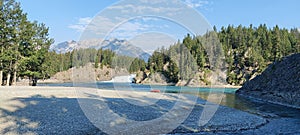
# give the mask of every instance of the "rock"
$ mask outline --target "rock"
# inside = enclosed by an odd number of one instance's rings
[[[179,80],[176,84],[175,86],[186,86],[187,82],[188,81],[183,80]]]
[[[257,98],[266,101],[295,107],[300,108],[300,54],[294,54],[284,58],[280,61],[272,64],[268,66],[268,67],[262,74],[257,76],[251,80],[245,83],[236,93],[243,96]]]
[[[147,74],[143,71],[138,71],[140,72],[136,73],[136,77],[133,79],[133,83],[141,83],[147,76]]]
[[[151,74],[145,79],[140,83],[145,84],[161,85],[168,85],[166,77],[162,74],[160,73],[154,73],[152,74]]]

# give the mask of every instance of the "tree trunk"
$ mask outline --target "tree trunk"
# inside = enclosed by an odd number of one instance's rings
[[[17,79],[17,71],[14,71],[13,80],[12,81],[12,85],[16,85]]]
[[[1,69],[0,74],[0,86],[2,86],[3,82],[3,63],[1,59],[0,68],[1,68],[0,71]],[[2,42],[1,47],[1,53],[3,53],[4,47],[2,46],[4,46]]]
[[[37,86],[37,78],[35,77],[33,77],[32,82],[32,86]]]
[[[12,85],[16,85],[17,79],[17,62],[14,66],[14,72],[13,76]]]
[[[9,86],[10,84],[11,73],[9,72],[8,71],[7,77],[6,86]]]
[[[29,83],[28,81],[30,87],[31,85],[32,87],[32,79],[33,78],[29,77]]]
[[[0,74],[0,86],[2,86],[3,78],[3,71],[1,69]]]

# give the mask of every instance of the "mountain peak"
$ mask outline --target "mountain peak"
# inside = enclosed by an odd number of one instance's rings
[[[73,51],[74,49],[85,48],[92,48],[99,49],[101,48],[105,50],[108,49],[113,51],[120,55],[123,55],[133,57],[138,57],[146,61],[147,61],[150,56],[150,54],[149,54],[140,48],[135,46],[131,44],[126,40],[120,40],[115,38],[111,38],[111,39],[104,40],[105,41],[101,42],[102,40],[96,39],[98,40],[86,40],[77,42],[77,41],[72,40],[63,42],[56,45],[51,46],[50,49],[58,53],[65,53]]]

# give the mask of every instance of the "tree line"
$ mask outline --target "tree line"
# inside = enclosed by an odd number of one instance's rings
[[[65,71],[71,68],[76,68],[85,66],[89,63],[93,63],[95,70],[96,68],[100,68],[102,69],[105,65],[107,68],[118,69],[125,69],[130,73],[134,73],[141,70],[145,70],[146,66],[146,64],[142,59],[121,55],[119,55],[114,52],[110,50],[97,49],[93,48],[88,48],[84,49],[83,48],[79,49],[74,49],[73,51],[62,54],[59,54],[53,51],[49,51],[46,58],[45,64],[48,68],[44,71],[47,75],[48,78],[52,76],[58,72]]]
[[[45,63],[48,67],[45,72],[50,76],[61,71],[68,70],[69,68],[83,66],[89,63],[93,63],[96,68],[101,68],[104,66],[111,68],[124,68],[131,73],[134,73],[138,71],[148,71],[151,73],[160,72],[166,77],[168,82],[172,82],[176,83],[180,80],[189,80],[198,72],[202,72],[206,73],[202,76],[201,75],[202,81],[209,83],[205,75],[219,68],[226,68],[226,82],[232,85],[241,85],[246,81],[259,74],[271,63],[276,61],[280,61],[282,57],[295,53],[300,53],[300,32],[296,29],[289,30],[276,26],[270,29],[264,24],[257,27],[250,26],[246,27],[240,25],[236,27],[230,25],[227,27],[223,27],[218,31],[214,27],[214,31],[210,31],[201,36],[193,36],[188,33],[183,40],[176,43],[168,48],[160,48],[155,51],[154,52],[147,62],[145,62],[141,59],[118,55],[114,52],[110,50],[94,49],[90,48],[86,49],[79,49],[63,54],[58,54],[54,52],[49,52],[46,57],[46,61]]]
[[[220,42],[222,43],[223,49],[225,53],[226,61],[228,63],[227,80],[229,84],[240,85],[251,78],[254,75],[260,74],[267,66],[273,62],[280,61],[284,57],[294,53],[300,53],[300,39],[299,32],[296,28],[289,30],[284,28],[280,28],[277,25],[272,28],[268,28],[265,24],[263,24],[256,27],[251,26],[247,27],[240,26],[236,27],[231,25],[226,28],[223,26],[218,34]]]
[[[206,73],[211,72],[219,68],[226,68],[227,74],[226,82],[232,85],[241,85],[246,81],[259,74],[272,62],[280,61],[283,57],[291,54],[300,52],[300,32],[296,29],[291,29],[279,28],[277,25],[272,28],[268,28],[265,24],[263,24],[256,27],[251,26],[247,27],[240,25],[236,27],[230,25],[227,27],[222,27],[219,32],[214,26],[214,31],[209,31],[205,34],[201,36],[192,36],[189,34],[184,38],[182,42],[180,41],[166,49],[163,48],[156,50],[150,58],[147,64],[147,69],[150,73],[157,72],[164,74],[168,81],[176,83],[179,80],[190,80],[196,72],[202,72]],[[206,81],[205,75],[200,78],[202,78]]]

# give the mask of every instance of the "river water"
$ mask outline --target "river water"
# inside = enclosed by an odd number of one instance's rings
[[[251,100],[235,95],[235,91],[238,89],[232,88],[199,88],[183,87],[171,86],[149,85],[144,85],[129,83],[125,83],[103,82],[99,82],[95,83],[83,83],[79,84],[69,83],[47,84],[39,84],[39,86],[51,86],[56,87],[54,86],[73,87],[73,86],[80,87],[84,87],[104,89],[113,90],[136,91],[145,91],[147,92],[154,89],[160,90],[161,92],[172,93],[186,93],[196,95],[203,99],[213,102],[226,106],[240,110],[254,114],[261,115],[268,117],[272,117],[275,116],[279,117],[300,119],[300,110],[298,109],[283,106],[264,102],[253,100]],[[212,98],[214,95],[223,97],[220,103],[219,100],[213,100],[216,98]]]

